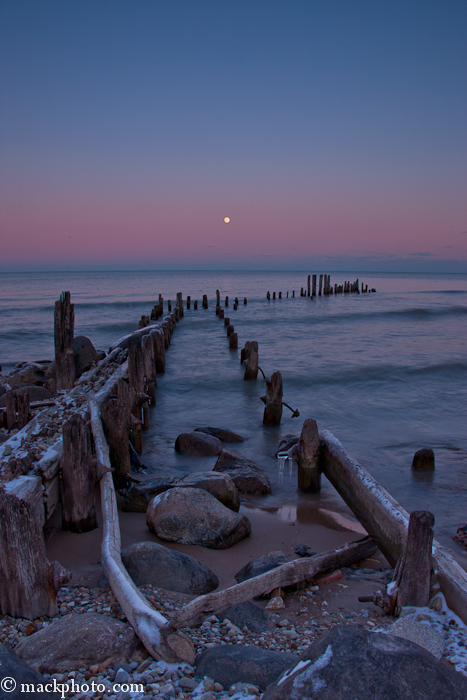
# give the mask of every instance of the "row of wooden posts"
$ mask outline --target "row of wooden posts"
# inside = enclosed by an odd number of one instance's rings
[[[35,464],[34,471],[0,486],[0,580],[9,582],[8,586],[0,585],[0,614],[32,619],[45,615],[51,616],[57,613],[56,596],[58,590],[69,578],[68,573],[56,562],[47,561],[42,527],[59,502],[62,508],[62,528],[75,532],[85,532],[96,528],[95,489],[102,476],[95,454],[95,443],[89,422],[89,414],[85,397],[90,377],[113,361],[121,363],[95,397],[109,450],[115,486],[121,488],[128,485],[131,468],[129,440],[137,451],[142,452],[142,430],[149,427],[149,406],[155,403],[156,374],[165,371],[165,354],[178,321],[183,315],[182,301],[159,325],[137,331],[114,344],[109,355],[98,366],[81,377],[74,388],[74,367],[66,359],[73,356],[74,312],[69,293],[65,292],[55,306],[55,338],[57,373],[57,386],[69,388],[68,401],[76,403],[76,410],[62,426],[62,435],[58,443]]]
[[[316,274],[308,275],[306,288],[301,287],[300,296],[313,298],[317,296],[325,296],[335,294],[360,293],[359,281],[358,277],[354,282],[346,281],[341,285],[336,283],[332,286],[330,280],[331,276],[326,274],[319,274],[319,281]],[[361,293],[375,292],[375,288],[368,289],[368,284],[361,283]],[[267,301],[271,300],[271,293],[268,291],[266,295]],[[276,292],[272,292],[272,299],[276,300]],[[281,290],[278,294],[278,299],[282,298]],[[295,298],[295,289],[292,292],[292,298]],[[289,298],[289,293],[287,290],[286,297]],[[317,290],[317,281],[318,283],[318,293]]]

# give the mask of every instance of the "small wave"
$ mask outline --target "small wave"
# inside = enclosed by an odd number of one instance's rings
[[[408,378],[427,375],[438,375],[445,378],[459,378],[459,375],[467,372],[467,363],[459,362],[443,362],[421,367],[407,367],[391,365],[368,366],[358,369],[344,370],[327,374],[315,375],[307,378],[295,377],[296,382],[310,386],[337,385],[345,386],[366,383],[382,383],[398,381],[406,382]]]
[[[435,308],[414,307],[407,309],[379,311],[375,311],[367,313],[363,312],[353,312],[345,314],[340,314],[318,315],[313,317],[312,324],[329,324],[340,323],[343,321],[351,322],[355,321],[359,322],[370,321],[377,319],[397,319],[410,321],[427,319],[440,317],[461,316],[467,315],[467,306],[453,306],[455,307]],[[310,317],[302,317],[293,322],[310,325]],[[265,319],[265,323],[270,321]]]

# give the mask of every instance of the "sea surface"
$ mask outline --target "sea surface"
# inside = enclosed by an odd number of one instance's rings
[[[87,335],[97,348],[106,348],[117,339],[137,328],[140,315],[149,313],[159,294],[173,301],[178,290],[201,303],[203,293],[209,296],[209,309],[188,310],[177,327],[167,357],[167,372],[158,377],[157,401],[145,439],[142,461],[147,465],[182,470],[212,469],[214,458],[181,457],[172,446],[178,433],[203,425],[222,425],[243,434],[248,440],[231,448],[263,465],[271,479],[273,496],[250,499],[250,506],[265,508],[292,523],[329,520],[336,527],[329,510],[350,516],[345,505],[325,478],[320,495],[310,496],[296,492],[296,465],[280,474],[275,453],[281,434],[299,433],[304,418],[313,417],[321,428],[330,429],[348,450],[407,510],[430,509],[436,516],[435,534],[465,566],[467,554],[451,539],[458,525],[467,521],[467,274],[332,273],[331,284],[359,278],[377,293],[339,295],[312,299],[299,297],[300,287],[306,287],[306,272],[131,272],[0,273],[0,363],[5,374],[19,361],[53,359],[53,307],[61,292],[69,289],[75,306],[75,335]],[[244,382],[239,352],[247,340],[259,341],[259,364],[267,376],[278,369],[283,375],[284,401],[301,413],[298,419],[285,407],[280,428],[262,427],[264,381]],[[239,335],[239,351],[229,350],[224,324],[215,315],[215,290],[230,298],[226,312]],[[436,468],[433,474],[418,475],[410,470],[414,451],[427,445],[435,450]],[[267,301],[266,291],[282,292],[282,299]],[[237,311],[231,309],[234,296],[240,297]]]

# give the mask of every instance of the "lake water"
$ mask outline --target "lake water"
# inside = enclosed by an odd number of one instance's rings
[[[63,290],[70,290],[75,307],[75,335],[87,335],[98,348],[106,348],[119,337],[135,329],[142,314],[148,314],[160,294],[174,301],[177,290],[200,302],[204,292],[209,296],[209,309],[188,310],[177,327],[167,357],[167,372],[158,377],[157,402],[145,440],[144,463],[183,470],[213,468],[213,459],[180,457],[172,450],[176,434],[201,425],[222,425],[245,435],[247,442],[231,447],[261,464],[271,477],[273,495],[264,499],[251,499],[251,505],[276,510],[290,522],[324,518],[326,510],[349,512],[325,479],[320,496],[306,496],[296,491],[296,466],[279,478],[276,450],[280,435],[299,432],[304,418],[314,417],[320,427],[332,430],[350,454],[371,472],[407,510],[428,509],[436,515],[436,536],[467,563],[467,557],[451,539],[458,525],[467,520],[467,438],[466,434],[467,340],[467,275],[331,273],[331,283],[359,278],[378,293],[338,295],[313,299],[290,296],[306,284],[306,272],[133,272],[0,273],[0,363],[7,372],[20,360],[53,358],[53,304]],[[240,349],[248,339],[259,341],[259,364],[267,375],[278,369],[283,375],[284,401],[301,412],[297,419],[285,408],[280,428],[262,427],[264,381],[244,382],[239,359]],[[215,289],[231,300],[226,312],[239,335],[239,351],[229,351],[224,324],[215,315]],[[410,469],[413,453],[426,445],[435,450],[436,470],[431,476],[416,476]],[[266,291],[282,291],[283,299],[267,302]],[[240,297],[239,309],[232,311],[233,297]]]

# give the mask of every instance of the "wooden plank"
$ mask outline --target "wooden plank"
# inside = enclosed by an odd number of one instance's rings
[[[7,494],[14,495],[19,499],[28,503],[31,507],[31,511],[39,527],[42,528],[45,522],[44,501],[44,489],[41,478],[38,476],[23,475],[16,478],[5,484],[5,490]]]

